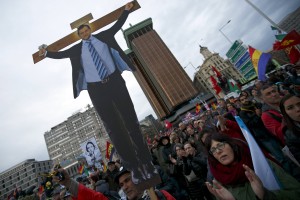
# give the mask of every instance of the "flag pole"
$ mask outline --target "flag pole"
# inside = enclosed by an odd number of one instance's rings
[[[251,2],[248,0],[244,0],[251,6],[261,15],[267,20],[275,27],[281,30],[281,31],[285,31],[279,27],[278,26],[273,20],[272,20],[264,13],[257,7]]]

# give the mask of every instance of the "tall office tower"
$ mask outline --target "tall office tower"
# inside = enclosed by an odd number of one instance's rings
[[[41,161],[37,161],[34,159],[28,159],[0,173],[0,199],[7,199],[7,198],[16,188],[17,187],[21,187],[23,191],[25,191],[31,187],[34,186],[38,187],[41,183],[41,175],[52,170],[53,164],[51,160]]]
[[[170,116],[174,111],[197,95],[197,91],[194,87],[192,82],[177,60],[157,33],[153,28],[152,19],[149,18],[123,31],[129,50],[124,51],[134,64],[137,70],[133,73],[159,119],[163,119]]]
[[[299,34],[300,32],[300,8],[299,6],[296,10],[290,13],[283,18],[278,24],[278,26],[282,29],[287,32],[289,32],[293,30],[296,30]]]
[[[93,137],[95,138],[101,152],[103,158],[104,158],[106,149],[106,141],[108,140],[108,136],[100,117],[98,115],[94,108],[88,105],[86,110],[83,112],[78,112],[69,117],[67,120],[51,128],[51,130],[46,132],[44,136],[48,152],[50,159],[55,163],[59,163],[63,166],[72,166],[77,163],[77,159],[83,152],[80,147],[82,143]]]

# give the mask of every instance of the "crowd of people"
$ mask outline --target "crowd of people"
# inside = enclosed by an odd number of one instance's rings
[[[217,99],[217,108],[203,111],[196,119],[191,120],[187,123],[181,122],[170,131],[153,139],[149,147],[152,157],[152,161],[162,182],[154,187],[154,192],[158,199],[176,199],[180,200],[217,199],[297,199],[300,195],[300,101],[299,79],[300,69],[299,64],[294,66],[288,66],[272,75],[264,82],[257,80],[253,87],[240,92],[239,98]],[[56,176],[52,179],[59,184],[59,188],[52,191],[52,199],[68,199],[72,197],[76,199],[127,199],[131,200],[142,199],[149,199],[149,193],[141,190],[131,180],[130,171],[122,167],[121,160],[109,161],[107,171],[103,172],[98,170],[92,173],[84,180],[80,177],[73,181],[64,169],[58,169],[64,176],[64,180],[59,180]],[[278,190],[269,190],[263,185],[262,181],[254,171],[252,157],[248,144],[234,116],[239,116],[247,127],[265,156],[280,186]]]

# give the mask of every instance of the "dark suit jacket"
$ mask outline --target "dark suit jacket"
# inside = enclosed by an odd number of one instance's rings
[[[73,90],[74,98],[78,97],[79,93],[76,88],[76,85],[79,78],[79,73],[82,72],[83,74],[83,67],[81,63],[81,57],[82,41],[78,44],[77,44],[66,50],[57,52],[52,52],[48,51],[46,57],[57,59],[68,58],[70,58],[72,67],[72,74]],[[109,49],[112,48],[118,51],[121,57],[128,65],[132,70],[135,70],[135,68],[131,63],[129,59],[120,47],[114,37],[114,36],[121,28],[125,22],[129,14],[129,11],[124,10],[122,14],[114,25],[110,28],[104,31],[100,32],[95,35],[94,36],[99,40],[107,44]]]

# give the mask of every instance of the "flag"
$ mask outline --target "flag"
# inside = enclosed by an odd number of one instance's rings
[[[78,169],[78,173],[81,174],[84,172],[84,165],[80,165]]]
[[[172,124],[167,120],[165,120],[165,126],[168,130],[169,129],[172,127]]]
[[[277,27],[271,25],[271,29],[273,30],[280,31],[278,32],[282,31]]]
[[[249,147],[252,159],[254,170],[255,172],[262,182],[264,187],[268,189],[269,190],[277,190],[281,189],[276,177],[273,172],[267,160],[247,127],[244,123],[239,116],[235,116],[235,118],[247,142]]]
[[[273,49],[275,50],[279,50],[287,48],[295,45],[300,44],[300,35],[294,30],[290,32],[281,40],[283,41],[275,43],[273,45]]]
[[[295,64],[300,58],[300,53],[298,49],[294,46],[293,46],[286,48],[285,51],[287,54],[290,60],[290,64],[291,63]]]
[[[212,110],[216,110],[217,108],[217,106],[214,101],[212,104],[211,102],[211,106]]]
[[[240,91],[240,88],[239,88],[237,83],[234,79],[230,78],[232,79],[228,79],[228,82],[229,88],[231,92],[235,92]]]
[[[213,71],[216,75],[217,77],[221,77],[223,75],[213,66],[211,66],[211,67]]]
[[[107,141],[106,156],[107,159],[111,161],[113,157],[114,151],[115,153],[115,148],[114,147],[111,143]]]
[[[285,34],[279,34],[275,35],[276,40],[280,41],[284,40],[282,39],[287,35]]]
[[[249,52],[253,66],[258,76],[258,79],[262,81],[265,81],[266,79],[265,73],[266,71],[267,65],[269,61],[271,58],[271,54],[267,53],[262,53],[262,52],[258,50],[253,48],[254,47],[249,46]]]
[[[195,111],[197,114],[201,111],[201,107],[199,103],[197,103],[196,106],[196,111]]]
[[[222,91],[222,90],[218,84],[217,83],[217,82],[213,76],[210,77],[212,85],[217,95]]]
[[[44,186],[42,185],[40,185],[38,191],[39,194],[42,194],[44,191]]]
[[[103,167],[103,172],[105,173],[107,170],[107,165],[104,164],[106,163],[102,163]]]

